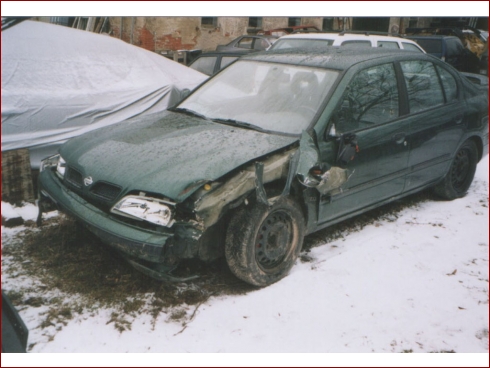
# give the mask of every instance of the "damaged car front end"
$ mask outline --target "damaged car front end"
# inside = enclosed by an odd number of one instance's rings
[[[232,70],[220,78],[213,79],[176,108],[166,112],[92,132],[71,140],[62,147],[59,154],[43,161],[40,177],[41,209],[48,199],[65,212],[74,216],[105,243],[117,249],[137,268],[158,279],[173,279],[169,272],[183,259],[198,258],[207,262],[224,254],[226,229],[230,213],[238,207],[258,202],[269,206],[270,192],[289,190],[294,176],[290,169],[291,159],[298,148],[298,137],[311,121],[329,88],[319,95],[306,112],[286,111],[298,97],[285,94],[281,99],[276,96],[279,85],[271,82],[289,83],[290,74],[305,73],[306,68],[253,62]],[[324,86],[331,87],[339,72],[317,69],[324,78]],[[237,88],[230,88],[244,71],[257,75],[255,81],[249,80]],[[234,104],[223,104],[223,97],[233,95]],[[269,97],[265,99],[263,91],[258,93],[259,88],[265,89]]]
[[[222,255],[224,247],[224,213],[244,203],[256,187],[256,170],[254,163],[247,163],[214,180],[212,173],[202,179],[191,179],[183,165],[181,174],[173,180],[179,183],[180,190],[171,198],[146,186],[142,182],[124,187],[114,182],[113,178],[103,177],[109,180],[99,180],[100,173],[85,171],[83,167],[67,164],[60,154],[44,161],[41,174],[40,209],[44,208],[43,203],[48,200],[63,211],[74,216],[105,243],[120,251],[137,268],[155,278],[163,280],[176,280],[170,273],[182,259],[198,258],[205,261],[213,260]],[[278,152],[263,159],[263,178],[268,182],[283,180],[287,174],[290,156],[296,149],[290,145],[291,139],[287,138],[279,143],[287,145]],[[180,182],[185,175],[188,179],[183,186]]]
[[[358,51],[333,49],[320,52],[289,52],[260,53],[242,58],[204,83],[177,106],[165,112],[127,121],[82,135],[65,143],[57,155],[44,160],[39,178],[41,220],[43,208],[49,202],[76,218],[105,243],[120,251],[134,267],[157,279],[179,281],[171,272],[182,260],[194,258],[209,261],[225,256],[230,269],[238,278],[257,286],[267,286],[286,276],[299,255],[305,235],[412,192],[439,183],[448,171],[454,156],[453,150],[469,139],[474,142],[469,147],[472,165],[488,150],[484,137],[488,132],[479,122],[485,120],[485,112],[476,94],[464,122],[453,129],[446,127],[441,134],[451,133],[452,146],[445,145],[436,159],[427,154],[433,176],[410,187],[409,155],[412,147],[407,141],[418,140],[413,149],[425,145],[417,133],[412,137],[409,129],[420,115],[412,117],[407,106],[411,91],[405,87],[399,65],[403,60],[432,62],[424,55],[370,49],[361,58]],[[474,88],[466,85],[451,71],[459,89]],[[427,72],[410,69],[411,79],[416,72],[426,79]],[[466,94],[458,91],[459,104],[463,105]],[[414,162],[413,167],[425,168],[430,166]],[[464,195],[466,181],[456,195]],[[358,78],[364,87],[353,87]],[[428,83],[418,85],[428,89]],[[417,172],[417,179],[425,174]],[[433,121],[439,115],[432,113]]]

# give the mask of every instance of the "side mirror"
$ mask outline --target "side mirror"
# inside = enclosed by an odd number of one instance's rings
[[[325,130],[324,139],[326,141],[330,138],[338,138],[339,136],[336,130],[336,124],[334,123],[332,124],[331,124],[329,128]]]
[[[339,139],[339,149],[337,157],[337,164],[341,167],[345,167],[350,161],[354,160],[356,153],[359,152],[359,149],[356,135],[353,133],[349,133],[342,135]]]

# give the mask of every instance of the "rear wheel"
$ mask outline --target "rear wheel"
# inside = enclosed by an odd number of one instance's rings
[[[452,162],[448,172],[442,182],[437,185],[434,189],[436,193],[443,198],[450,200],[462,197],[466,194],[473,180],[476,169],[478,154],[477,148],[474,142],[468,139],[458,150]]]
[[[239,278],[246,282],[256,286],[267,286],[285,277],[294,264],[301,249],[304,233],[304,221],[301,209],[295,201],[288,197],[280,197],[269,207],[259,203],[241,209],[234,214],[230,222],[227,233],[225,251],[226,259],[231,271]]]

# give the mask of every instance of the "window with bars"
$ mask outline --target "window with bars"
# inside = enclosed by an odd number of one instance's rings
[[[297,26],[301,25],[301,18],[299,17],[289,17],[288,20],[288,25],[289,27],[293,26]]]
[[[201,20],[201,25],[204,26],[211,26],[216,27],[217,25],[217,17],[202,17]]]
[[[409,28],[417,27],[418,21],[418,17],[410,17],[409,20]]]
[[[248,27],[255,28],[261,28],[262,26],[262,17],[249,17],[248,23]]]
[[[322,30],[326,31],[331,30],[333,30],[333,23],[334,19],[333,17],[329,17],[327,18],[323,18],[322,26]]]

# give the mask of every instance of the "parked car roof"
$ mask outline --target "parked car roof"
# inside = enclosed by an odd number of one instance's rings
[[[408,28],[406,29],[406,33],[412,35],[453,35],[463,40],[466,33],[467,34],[473,34],[481,40],[481,41],[486,42],[486,37],[480,33],[483,33],[479,30],[470,26],[464,26],[462,27],[442,27]]]
[[[266,35],[281,36],[292,33],[297,32],[318,32],[321,30],[316,27],[317,26],[311,25],[302,25],[298,26],[294,26],[278,28],[273,29],[269,30],[259,30],[256,34],[262,35]]]
[[[216,47],[216,51],[227,52],[234,52],[238,51],[249,52],[249,53],[261,51],[267,49],[274,42],[279,38],[277,36],[267,35],[243,35],[236,38],[227,44],[223,45],[219,45]]]
[[[372,47],[381,47],[380,42],[397,42],[399,49],[405,49],[406,43],[411,45],[421,52],[426,52],[415,42],[405,38],[392,36],[373,34],[368,32],[364,33],[356,33],[358,32],[350,33],[343,32],[341,33],[297,33],[281,37],[270,49],[274,49],[279,47],[288,40],[319,41],[323,40],[326,41],[330,41],[330,45],[335,46],[339,46],[345,43],[366,42],[370,42]],[[413,48],[411,51],[415,51]]]
[[[204,53],[200,55],[195,59],[187,66],[202,73],[208,75],[212,75],[216,73],[235,60],[244,55],[250,54],[247,52],[237,50],[236,52],[227,52],[213,51]],[[223,59],[227,60],[223,66]],[[209,62],[203,62],[206,58]]]
[[[425,54],[414,52],[390,49],[376,48],[371,48],[353,49],[334,46],[327,48],[320,48],[304,50],[300,49],[271,50],[242,57],[242,59],[291,64],[341,70],[345,70],[360,62],[387,56],[395,57],[400,56],[406,56],[408,52],[424,57]]]

